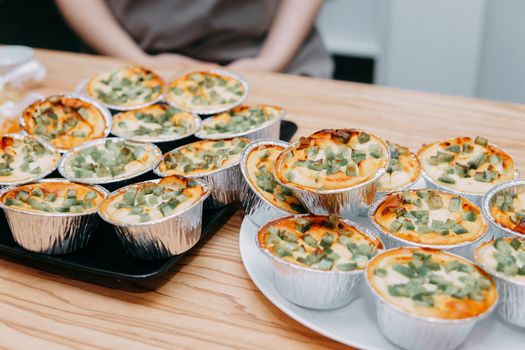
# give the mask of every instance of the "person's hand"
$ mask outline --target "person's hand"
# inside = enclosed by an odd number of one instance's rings
[[[140,60],[139,58],[139,63],[148,66],[154,66],[164,68],[184,68],[192,66],[205,66],[212,67],[217,65],[213,63],[197,60],[183,55],[171,53],[163,53],[156,55],[144,55]]]
[[[260,57],[254,57],[252,58],[244,58],[236,60],[232,62],[227,66],[228,68],[244,70],[252,70],[272,72],[277,72],[281,71],[285,68],[271,60]]]

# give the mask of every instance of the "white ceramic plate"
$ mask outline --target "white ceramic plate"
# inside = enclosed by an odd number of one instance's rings
[[[370,291],[362,280],[360,288],[358,298],[348,305],[337,310],[321,311],[313,310],[300,307],[284,299],[277,291],[272,282],[271,272],[264,255],[259,250],[256,244],[257,227],[246,217],[241,226],[239,243],[241,256],[244,265],[252,280],[259,289],[273,304],[289,316],[310,329],[336,341],[362,349],[399,349],[384,338],[381,334],[376,322],[375,309]],[[493,314],[478,324],[460,349],[525,349],[525,330],[502,323],[495,318]],[[359,218],[355,221],[368,227],[372,226],[366,218]]]

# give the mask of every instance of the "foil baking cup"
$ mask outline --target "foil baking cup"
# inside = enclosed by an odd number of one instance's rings
[[[253,141],[264,139],[279,139],[280,135],[280,130],[281,122],[284,118],[285,114],[284,108],[276,118],[269,120],[255,128],[243,132],[231,133],[219,133],[211,135],[206,135],[201,131],[203,127],[210,122],[213,117],[211,117],[203,121],[201,125],[201,130],[195,133],[195,136],[201,139],[210,140],[218,140],[226,138],[245,137]]]
[[[111,138],[97,139],[83,144],[74,148],[69,152],[63,155],[63,156],[59,163],[58,168],[59,173],[65,178],[73,182],[81,183],[91,185],[97,184],[112,189],[124,186],[130,183],[140,176],[152,171],[152,170],[158,166],[162,158],[162,154],[159,148],[153,144],[128,141],[122,138],[115,138]],[[104,180],[100,179],[83,179],[74,177],[73,174],[68,174],[65,168],[65,165],[69,158],[73,157],[81,151],[89,147],[104,144],[107,140],[111,140],[111,142],[119,142],[119,141],[132,143],[145,148],[147,153],[154,158],[153,162],[147,167],[138,172],[131,174],[119,176],[109,179]]]
[[[38,181],[44,178],[55,171],[57,169],[59,161],[57,161],[55,165],[51,167],[47,170],[42,173],[23,180],[8,182],[0,182],[0,188],[3,188],[5,186],[16,186]],[[43,146],[49,151],[55,154],[57,154],[60,158],[60,154],[57,149],[53,147],[50,143],[40,138],[25,133],[23,134],[5,134],[1,136],[6,137],[11,137],[20,140],[24,140],[26,137],[34,139],[35,141],[39,143]]]
[[[163,90],[161,94],[157,97],[147,102],[132,105],[128,106],[121,106],[109,104],[94,98],[90,96],[87,90],[87,86],[92,77],[86,78],[84,79],[76,86],[75,91],[80,94],[84,95],[96,100],[102,105],[111,110],[116,111],[127,111],[141,108],[149,106],[164,100],[167,90],[167,86],[165,81],[162,76],[154,72],[163,82]],[[113,69],[117,69],[122,68],[121,66],[112,68]]]
[[[492,276],[497,286],[499,297],[499,302],[497,308],[497,314],[500,319],[508,323],[521,327],[525,327],[525,281],[518,280],[508,276],[495,270],[483,262],[480,256],[481,251],[485,246],[481,246],[474,252],[474,259],[478,265],[482,267],[486,272]]]
[[[275,179],[283,186],[289,188],[305,207],[310,212],[317,215],[324,215],[335,214],[344,218],[350,218],[358,216],[365,216],[369,205],[374,201],[379,184],[379,179],[385,172],[390,160],[390,152],[388,147],[384,141],[376,137],[382,144],[387,151],[387,161],[385,166],[379,169],[373,177],[364,182],[348,188],[329,190],[318,190],[318,191],[303,189],[296,187],[291,184],[285,184],[280,181],[276,175]],[[293,148],[298,145],[298,141],[292,144],[288,148]]]
[[[194,127],[185,134],[173,134],[173,135],[161,138],[157,137],[145,137],[135,136],[127,137],[129,136],[120,135],[111,131],[112,134],[118,137],[131,141],[145,143],[155,143],[153,144],[161,143],[165,143],[177,141],[188,137],[193,135],[200,129],[202,121],[198,115],[192,113],[186,112],[190,114],[193,118],[194,123]],[[112,116],[115,118],[122,113],[126,112],[128,111],[122,111]]]
[[[487,223],[482,214],[480,216],[485,228],[479,237],[472,241],[462,242],[457,244],[445,245],[438,245],[426,244],[414,242],[398,237],[383,229],[376,221],[374,217],[374,214],[378,207],[391,195],[397,195],[403,191],[396,191],[383,196],[376,200],[370,207],[368,213],[368,218],[375,229],[375,231],[385,245],[386,249],[390,249],[404,246],[426,248],[442,250],[467,258],[471,258],[474,250],[476,248],[483,242],[487,234]]]
[[[356,299],[358,286],[362,278],[363,270],[345,271],[324,271],[298,265],[287,261],[275,256],[265,248],[260,246],[256,234],[255,236],[256,243],[260,250],[267,258],[272,275],[274,284],[277,290],[284,298],[297,305],[308,308],[322,310],[336,309],[344,306]],[[367,236],[375,240],[380,240],[365,227],[348,220],[342,219],[343,222],[357,229]]]
[[[367,273],[365,270],[365,280],[374,297],[377,319],[380,330],[387,339],[396,345],[402,348],[412,350],[452,350],[458,348],[467,338],[475,326],[477,322],[485,318],[493,311],[497,304],[497,300],[486,310],[482,313],[474,317],[463,319],[441,319],[421,316],[410,313],[383,299],[375,290],[372,286]],[[372,260],[381,255],[377,254]]]
[[[81,100],[94,106],[102,115],[105,121],[106,126],[104,130],[104,134],[103,138],[108,136],[110,132],[112,123],[112,117],[110,111],[96,100],[90,97],[83,95],[75,93],[66,93],[64,94],[57,94],[42,98],[32,103],[31,105],[44,101],[51,97],[55,96]],[[26,127],[24,118],[22,113],[19,119],[19,123],[24,134],[28,134],[39,139],[44,142],[49,142],[42,138],[37,135],[33,135],[26,131]],[[65,153],[70,151],[70,149],[55,147],[60,153]],[[98,139],[94,139],[86,142],[94,141]]]
[[[189,207],[183,210],[163,218],[147,222],[143,222],[131,224],[124,224],[113,220],[99,209],[99,214],[102,219],[114,226],[116,232],[126,252],[130,255],[139,259],[146,260],[163,259],[183,253],[193,247],[199,240],[201,236],[203,203],[210,193],[208,186],[202,182],[198,181],[199,185],[203,187],[204,192],[200,199]],[[108,196],[110,198],[122,192],[126,191],[127,188],[145,183],[158,183],[161,179],[156,179],[127,186],[113,192]]]
[[[213,69],[211,70],[197,70],[200,72],[208,72],[222,75],[236,79],[240,82],[244,89],[244,94],[236,102],[219,107],[213,108],[184,108],[173,101],[170,101],[169,97],[169,93],[167,91],[171,85],[171,81],[167,86],[166,91],[165,97],[166,95],[165,101],[169,104],[176,108],[189,112],[194,113],[201,115],[210,115],[219,113],[224,112],[238,106],[244,102],[247,97],[249,93],[250,89],[249,85],[245,79],[238,75],[229,71],[218,69]],[[193,71],[185,71],[179,76],[172,80],[172,81],[192,72]]]
[[[489,233],[487,236],[488,240],[492,238],[496,239],[502,237],[513,237],[522,238],[525,236],[521,234],[503,226],[494,220],[490,210],[497,194],[509,194],[513,195],[525,191],[525,180],[512,180],[498,185],[491,189],[483,198],[481,206],[484,216],[489,220]]]
[[[252,183],[249,178],[247,166],[248,157],[252,150],[262,145],[273,145],[280,146],[285,148],[289,146],[288,142],[277,140],[259,140],[252,143],[246,147],[241,156],[240,167],[244,180],[242,184],[241,197],[242,206],[246,217],[259,227],[263,226],[267,223],[276,219],[292,215],[296,215],[297,214],[276,206],[265,198]]]
[[[482,194],[460,191],[452,189],[440,184],[435,180],[427,174],[422,165],[422,170],[421,175],[425,182],[428,188],[441,190],[446,191],[465,198],[477,205],[480,206],[482,205],[482,199],[485,194]],[[500,147],[494,144],[490,144],[493,146],[501,150],[507,154],[512,160],[514,165],[514,179],[517,179],[519,176],[519,170],[517,165],[514,159],[507,151]],[[446,140],[440,140],[433,143],[443,142]]]
[[[54,213],[31,211],[24,210],[8,206],[0,201],[0,206],[4,211],[13,237],[16,242],[25,249],[33,252],[45,254],[67,254],[83,248],[88,244],[91,234],[97,226],[100,221],[96,208],[80,213]],[[69,183],[69,181],[62,179],[45,179],[37,182],[58,182]],[[107,197],[108,191],[99,186],[90,186]],[[10,186],[0,190],[0,197],[16,187]]]

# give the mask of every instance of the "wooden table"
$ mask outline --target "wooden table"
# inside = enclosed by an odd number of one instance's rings
[[[139,293],[117,290],[62,277],[0,259],[0,348],[27,348],[92,347],[129,349],[133,348],[180,347],[203,348],[213,347],[266,348],[343,348],[343,346],[309,330],[285,315],[265,298],[250,280],[241,262],[238,246],[238,234],[243,214],[237,213],[214,236],[183,259],[176,274],[167,274],[166,282],[160,289]],[[439,138],[463,135],[483,135],[508,150],[521,165],[525,164],[525,106],[499,102],[446,96],[367,85],[264,73],[242,72],[253,88],[248,103],[261,102],[284,106],[288,112],[286,118],[299,124],[298,136],[328,127],[355,127],[369,130],[389,140],[415,148]],[[38,56],[48,68],[47,80],[36,90],[45,94],[70,91],[85,77],[121,63],[116,60],[102,57],[38,50]]]

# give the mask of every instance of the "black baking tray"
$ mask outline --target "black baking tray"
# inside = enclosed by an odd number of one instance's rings
[[[21,248],[13,239],[3,211],[0,215],[0,253],[5,258],[35,268],[90,282],[128,289],[155,288],[166,279],[155,280],[168,271],[175,271],[171,268],[185,256],[190,250],[182,254],[165,259],[147,261],[136,259],[126,254],[112,226],[102,221],[93,234],[87,247],[74,253],[62,255],[49,255],[34,253]],[[213,233],[233,215],[237,209],[237,205],[233,204],[219,209],[205,209],[203,213],[203,223],[201,237],[196,247],[204,243]],[[297,130],[297,125],[288,121],[282,121],[280,139],[285,140],[290,140]],[[191,138],[184,143],[192,142]],[[152,282],[145,285],[141,282]]]

